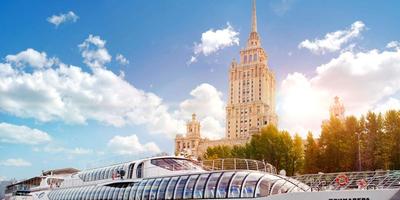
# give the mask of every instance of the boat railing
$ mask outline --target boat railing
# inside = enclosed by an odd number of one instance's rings
[[[400,188],[400,170],[378,170],[376,171],[370,171],[350,172],[328,173],[310,174],[300,175],[291,177],[310,186],[311,191],[337,190],[360,189],[387,189]]]
[[[254,160],[250,159],[232,158],[226,158],[224,159],[223,159],[204,160],[200,162],[204,169],[209,170],[253,170],[271,173],[272,174],[276,174],[276,168],[272,165],[264,161]]]

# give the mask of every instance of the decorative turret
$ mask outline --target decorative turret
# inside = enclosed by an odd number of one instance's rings
[[[340,101],[339,97],[337,96],[334,97],[334,102],[330,107],[330,115],[343,120],[345,117],[345,110],[344,106]]]
[[[194,112],[192,115],[192,120],[187,123],[187,136],[197,137],[200,138],[200,122],[196,119],[196,115]]]

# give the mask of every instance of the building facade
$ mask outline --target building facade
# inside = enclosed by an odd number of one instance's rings
[[[186,137],[181,134],[177,134],[176,138],[175,139],[175,154],[181,154],[187,156],[199,157],[200,153],[199,150],[199,146],[202,140],[200,133],[200,123],[196,118],[196,114],[192,114],[192,120],[187,122],[186,127],[187,125],[186,132]]]
[[[275,77],[273,72],[269,69],[268,62],[268,57],[261,45],[260,37],[257,31],[257,27],[256,6],[254,1],[253,6],[251,32],[247,41],[247,46],[240,51],[240,58],[239,62],[233,60],[230,67],[229,76],[229,83],[228,100],[226,110],[226,137],[229,139],[249,139],[251,135],[258,132],[264,126],[270,124],[277,125],[277,116],[275,112]]]
[[[245,48],[240,51],[240,58],[238,62],[234,59],[230,65],[229,74],[229,87],[226,111],[226,133],[224,138],[219,140],[210,140],[206,138],[202,138],[200,132],[200,124],[193,113],[192,121],[187,123],[187,131],[186,136],[178,134],[175,140],[175,153],[189,157],[198,158],[202,156],[206,151],[208,147],[223,145],[242,145],[249,141],[252,135],[258,133],[262,127],[270,124],[277,125],[277,116],[275,110],[275,77],[268,65],[268,56],[261,45],[261,40],[257,30],[257,26],[256,5],[253,0],[251,31]]]

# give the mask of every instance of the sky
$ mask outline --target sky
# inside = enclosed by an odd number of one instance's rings
[[[89,168],[109,163],[131,160],[164,152],[172,154],[174,150],[174,135],[185,132],[185,123],[194,111],[201,122],[203,136],[214,139],[224,137],[225,109],[227,95],[229,66],[232,59],[239,59],[239,52],[245,45],[251,26],[251,0],[210,0],[74,1],[37,1],[7,0],[0,4],[0,180],[15,178],[20,179],[37,175],[43,170],[65,167]],[[339,96],[346,109],[346,115],[360,116],[368,111],[383,112],[389,109],[400,109],[400,14],[398,1],[345,1],[257,0],[258,31],[268,56],[268,67],[276,74],[277,112],[279,119],[279,128],[305,136],[309,130],[318,138],[321,121],[329,117],[329,108],[334,96]]]

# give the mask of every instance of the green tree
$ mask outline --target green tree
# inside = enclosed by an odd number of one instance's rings
[[[313,135],[310,131],[307,136],[305,147],[305,153],[304,166],[304,170],[303,168],[304,173],[315,173],[319,172],[319,156],[320,158],[319,152],[319,148],[316,142],[313,137]]]
[[[293,175],[297,173],[302,173],[303,169],[304,161],[304,152],[303,141],[300,135],[296,134],[295,135],[293,139],[293,145],[291,153],[292,159],[292,165],[291,163],[292,168],[290,173]]]
[[[383,145],[388,145],[383,149],[384,151],[384,160],[389,159],[389,163],[385,163],[390,165],[389,167],[393,169],[400,169],[400,111],[390,110],[385,113],[384,122],[383,126],[385,134],[384,137]],[[388,158],[388,154],[389,154],[389,158]]]

